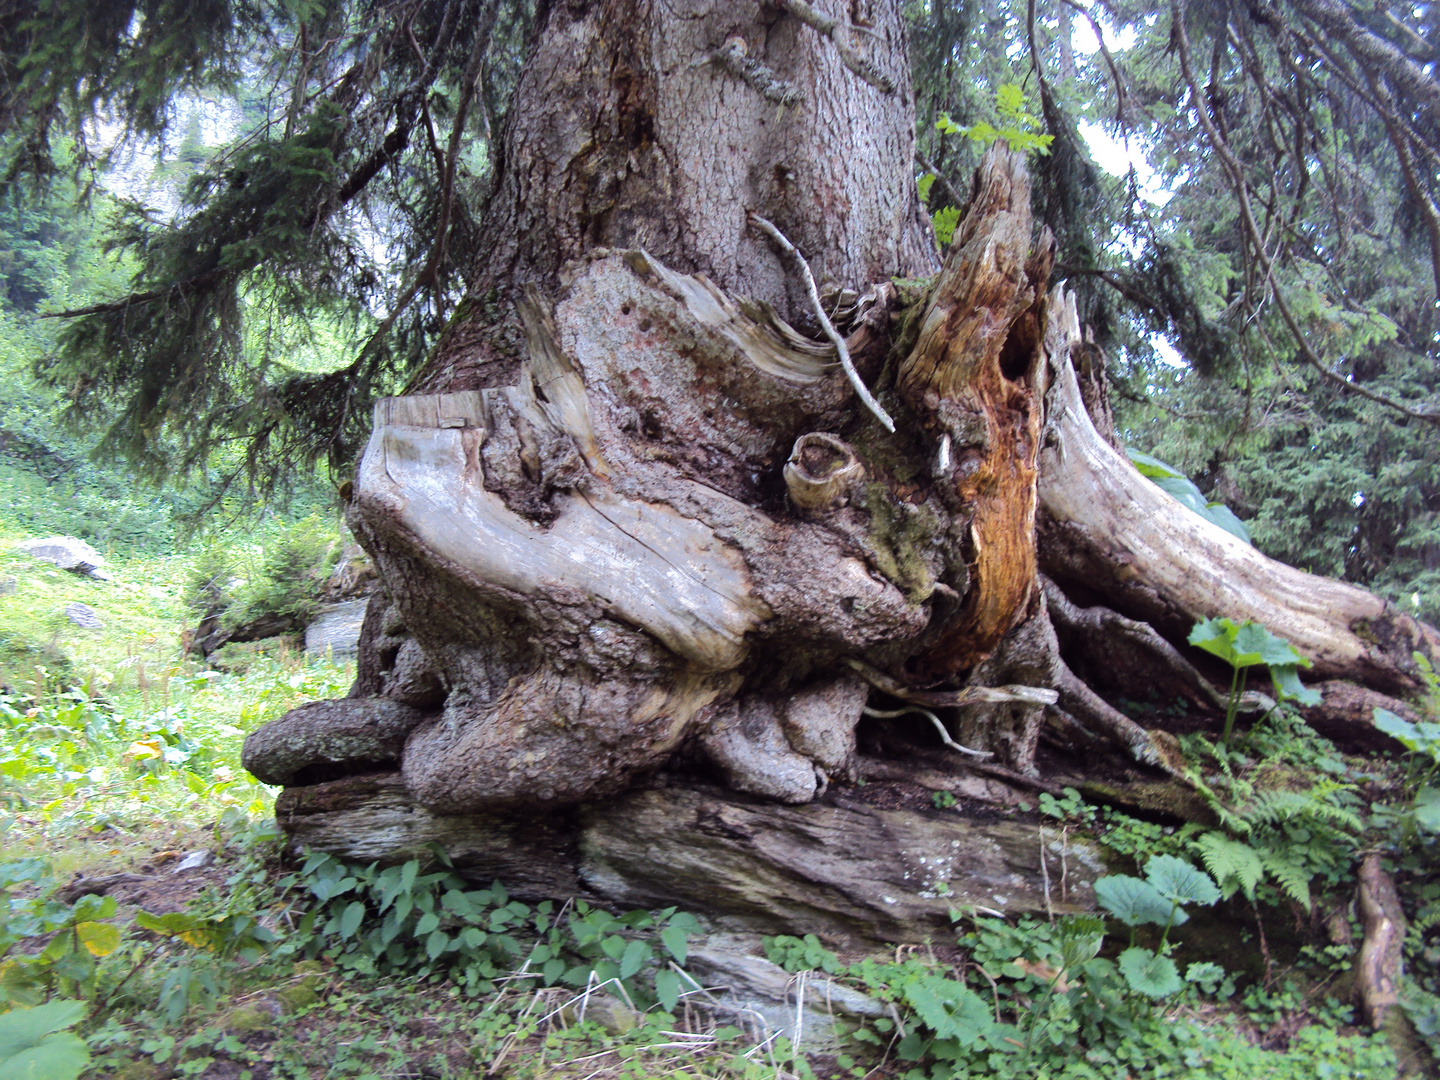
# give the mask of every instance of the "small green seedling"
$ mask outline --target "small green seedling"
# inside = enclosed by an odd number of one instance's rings
[[[1288,641],[1273,634],[1259,624],[1248,621],[1240,625],[1226,617],[1198,622],[1189,635],[1188,642],[1226,661],[1233,668],[1232,683],[1220,745],[1223,751],[1229,741],[1248,669],[1257,666],[1268,666],[1278,700],[1294,700],[1303,705],[1317,705],[1322,700],[1319,692],[1302,686],[1298,678],[1298,667],[1312,667],[1311,661],[1299,653]]]

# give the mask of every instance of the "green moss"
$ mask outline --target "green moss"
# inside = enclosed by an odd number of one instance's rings
[[[877,569],[889,580],[903,590],[911,603],[920,604],[932,594],[935,580],[926,557],[933,549],[933,540],[940,534],[941,524],[926,506],[907,509],[897,504],[883,484],[867,484],[861,505],[870,513],[871,523],[865,546]]]

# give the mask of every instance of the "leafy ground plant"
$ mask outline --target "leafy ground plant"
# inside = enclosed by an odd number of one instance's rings
[[[1232,680],[1220,745],[1222,750],[1229,744],[1248,669],[1257,666],[1268,666],[1278,700],[1293,700],[1303,705],[1317,705],[1321,699],[1317,691],[1306,688],[1299,682],[1298,667],[1311,667],[1311,661],[1297,652],[1289,642],[1272,634],[1261,625],[1251,622],[1239,624],[1227,618],[1215,618],[1196,623],[1188,638],[1188,643],[1224,660],[1232,669]]]
[[[1174,961],[1167,955],[1170,929],[1189,921],[1184,908],[1186,904],[1213,905],[1221,898],[1220,890],[1205,872],[1174,856],[1162,855],[1148,860],[1143,879],[1122,875],[1106,875],[1095,882],[1096,898],[1102,906],[1131,930],[1131,945],[1119,956],[1118,967],[1131,989],[1152,998],[1164,998],[1178,992],[1184,985]],[[1145,923],[1163,927],[1161,942],[1155,951],[1135,945],[1135,929]],[[1201,981],[1187,976],[1188,981]]]

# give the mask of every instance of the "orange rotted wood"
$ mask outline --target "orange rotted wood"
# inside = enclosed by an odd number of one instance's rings
[[[912,674],[931,681],[958,674],[986,658],[1005,635],[1028,615],[1037,587],[1035,520],[1037,501],[1037,458],[1043,418],[1045,290],[1054,245],[1047,232],[1033,248],[1029,182],[1022,156],[998,144],[986,153],[969,209],[957,232],[924,316],[916,345],[899,369],[898,387],[909,404],[921,415],[939,444],[940,477],[956,510],[971,517],[970,586],[960,610],[946,624]]]

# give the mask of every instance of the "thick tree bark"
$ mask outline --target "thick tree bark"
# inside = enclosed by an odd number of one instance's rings
[[[1174,766],[1173,740],[1135,724],[1106,700],[1108,670],[1214,708],[1220,696],[1176,646],[1194,619],[1215,614],[1263,622],[1315,660],[1319,675],[1365,683],[1368,702],[1416,688],[1411,650],[1434,653],[1435,635],[1359,589],[1291,571],[1210,527],[1148,482],[1114,448],[1098,360],[1063,289],[1049,289],[1050,238],[1034,228],[1023,158],[1000,145],[988,152],[943,267],[915,198],[911,107],[899,0],[820,5],[846,50],[775,5],[555,3],[512,110],[488,223],[496,245],[414,393],[380,403],[346,516],[379,570],[350,700],[299,709],[247,739],[246,764],[261,779],[289,785],[279,816],[296,839],[360,858],[397,858],[435,839],[478,875],[498,874],[531,894],[583,891],[614,902],[684,903],[754,928],[809,927],[866,939],[920,935],[937,908],[916,902],[935,824],[930,791],[1013,804],[1017,790],[1051,789],[1038,748],[1045,733],[1077,754],[1119,754],[1159,783]],[[1037,906],[1029,870],[995,886],[993,853],[1031,840],[983,825],[984,811],[957,817],[947,884],[994,908]],[[829,322],[895,427],[864,406],[821,328]],[[822,279],[818,312],[791,258],[755,220],[772,221]],[[861,808],[850,782],[885,776],[895,806]],[[1030,866],[1049,874],[1043,830]]]

